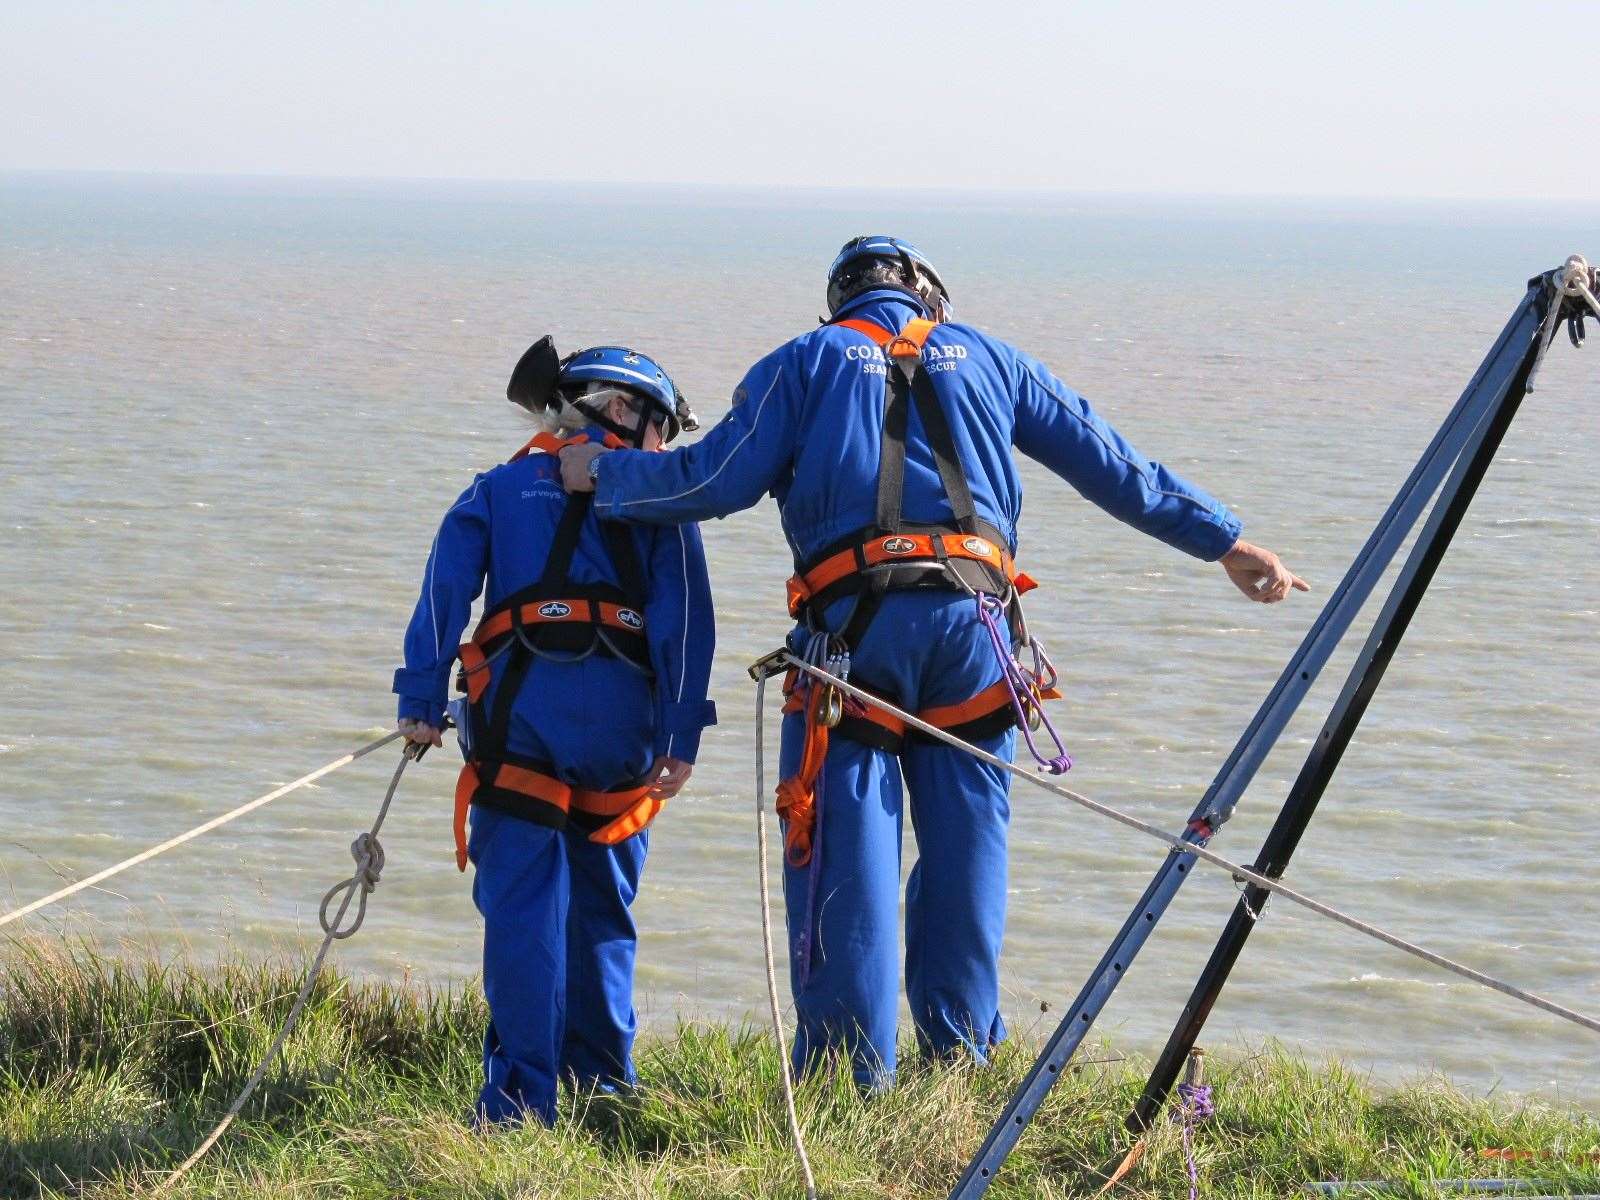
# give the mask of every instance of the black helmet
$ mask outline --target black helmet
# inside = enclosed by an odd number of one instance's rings
[[[834,314],[855,295],[874,288],[891,288],[905,293],[932,309],[950,310],[949,294],[932,263],[908,241],[885,235],[859,236],[846,243],[834,260],[828,274],[827,303],[830,314]]]

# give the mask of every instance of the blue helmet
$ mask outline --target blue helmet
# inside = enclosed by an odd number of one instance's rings
[[[695,430],[700,422],[672,380],[654,360],[630,348],[613,346],[591,347],[559,359],[548,334],[526,352],[515,369],[507,389],[507,398],[537,413],[576,400],[594,384],[616,386],[646,401],[639,429],[612,428],[612,422],[591,412],[596,421],[619,435],[637,442],[646,419],[658,423],[664,441],[671,441],[682,429]]]
[[[843,246],[829,269],[827,299],[830,313],[834,313],[853,296],[874,288],[888,287],[905,292],[931,308],[950,308],[948,292],[930,260],[907,241],[887,235],[870,235],[853,238]],[[885,272],[868,270],[875,264],[886,264],[896,269],[892,278],[885,278]]]

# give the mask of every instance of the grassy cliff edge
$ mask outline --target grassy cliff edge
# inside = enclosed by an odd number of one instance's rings
[[[633,1097],[574,1096],[557,1128],[474,1134],[464,1121],[477,1085],[483,1006],[476,987],[438,992],[351,981],[327,973],[282,1060],[239,1122],[174,1194],[187,1197],[696,1198],[800,1196],[786,1133],[770,1036],[756,1026],[685,1024],[669,1035],[643,1038],[638,1055],[642,1089]],[[6,945],[0,982],[0,1197],[115,1197],[142,1195],[201,1141],[266,1049],[300,984],[296,964],[166,964],[104,956],[86,947],[36,938]],[[1216,1055],[1208,1071],[1218,1111],[1194,1136],[1203,1197],[1297,1196],[1311,1179],[1389,1179],[1397,1196],[1437,1196],[1432,1179],[1518,1175],[1545,1181],[1548,1193],[1600,1192],[1600,1119],[1523,1100],[1475,1100],[1436,1079],[1385,1092],[1338,1063],[1315,1063],[1272,1049]],[[862,1098],[846,1080],[818,1077],[803,1084],[799,1102],[823,1195],[831,1200],[943,1197],[1029,1062],[1031,1046],[1009,1045],[990,1069],[912,1067],[886,1095]],[[1131,1142],[1120,1123],[1143,1081],[1139,1064],[1085,1051],[1082,1064],[1063,1079],[989,1194],[997,1200],[1048,1200],[1091,1195]],[[1178,1125],[1164,1122],[1117,1196],[1188,1197],[1189,1186]],[[1508,1161],[1483,1155],[1502,1147],[1530,1153]]]

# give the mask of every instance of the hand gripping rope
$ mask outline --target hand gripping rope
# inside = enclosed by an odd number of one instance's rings
[[[392,732],[307,774],[114,865],[0,916],[0,928],[90,888],[135,866],[139,865],[312,783],[387,745],[402,735]]]

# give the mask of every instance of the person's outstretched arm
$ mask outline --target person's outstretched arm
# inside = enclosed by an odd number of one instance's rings
[[[398,696],[398,727],[412,740],[440,746],[451,671],[460,638],[471,615],[472,606],[483,587],[489,545],[489,510],[485,478],[480,475],[445,515],[428,556],[419,598],[404,639],[405,666],[395,672],[393,690]]]
[[[753,366],[738,389],[728,415],[695,444],[680,450],[652,453],[628,450],[608,451],[593,445],[573,446],[561,451],[562,483],[571,492],[595,491],[594,511],[601,517],[655,524],[676,524],[722,517],[751,506],[773,489],[791,467],[805,388],[788,350],[782,347]],[[598,456],[595,480],[591,482],[588,465]]]
[[[1280,601],[1292,590],[1309,590],[1307,584],[1289,571],[1275,554],[1240,539],[1241,522],[1222,503],[1166,467],[1144,456],[1093,410],[1088,402],[1029,356],[1018,353],[1014,360],[1018,404],[1014,438],[1017,448],[1068,482],[1083,496],[1114,517],[1178,549],[1206,561],[1220,561],[1232,582],[1250,599],[1268,603]]]
[[[707,698],[715,641],[715,627],[708,571],[699,529],[691,523],[655,531],[650,568],[650,594],[645,608],[646,634],[655,675],[656,723],[654,772],[658,797],[665,799],[675,795],[687,780],[697,755],[703,729],[716,723],[715,705]]]

